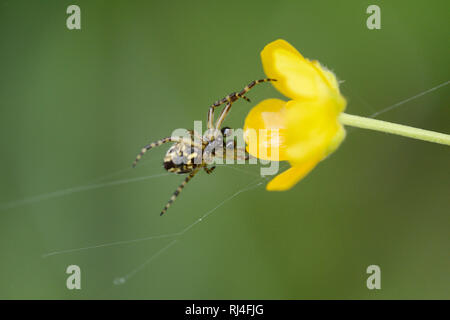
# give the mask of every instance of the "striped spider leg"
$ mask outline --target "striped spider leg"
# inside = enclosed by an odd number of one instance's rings
[[[185,179],[178,187],[169,200],[166,204],[162,211],[161,210],[160,216],[162,216],[168,209],[172,204],[183,189],[187,183],[191,180],[200,169],[201,168],[197,168],[190,172],[189,174]],[[206,166],[205,168],[204,166],[205,170],[207,170]]]
[[[231,108],[232,103],[240,98],[244,99],[249,102],[251,101],[244,95],[249,91],[257,84],[272,81],[276,81],[275,79],[271,79],[267,78],[267,79],[254,80],[243,89],[239,92],[234,92],[228,95],[222,99],[217,101],[211,105],[209,109],[207,122],[208,126],[208,129],[220,129],[220,128],[228,113]],[[214,109],[219,106],[226,103],[225,107],[222,111],[216,122],[216,125],[213,124],[214,120]]]

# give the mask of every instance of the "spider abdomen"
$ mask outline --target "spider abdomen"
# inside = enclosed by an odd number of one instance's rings
[[[179,174],[182,174],[192,172],[196,168],[202,165],[202,150],[184,143],[180,142],[172,146],[167,152],[164,158],[164,167],[167,171]]]

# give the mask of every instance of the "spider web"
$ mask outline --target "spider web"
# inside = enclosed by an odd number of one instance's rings
[[[151,240],[167,238],[172,240],[150,256],[143,262],[122,275],[116,277],[111,281],[115,285],[122,285],[148,266],[160,256],[171,249],[183,236],[195,229],[194,227],[207,219],[218,209],[227,203],[246,192],[262,187],[269,178],[260,176],[253,172],[230,165],[221,165],[230,169],[247,175],[253,178],[249,183],[237,189],[238,190],[222,200],[216,205],[201,215],[197,219],[176,232],[152,235],[146,237],[102,243],[98,243],[90,246],[78,247],[48,252],[43,254],[41,258],[49,258],[53,256],[67,254],[84,251],[137,243]],[[93,180],[86,185],[65,189],[30,197],[15,201],[0,204],[0,212],[34,203],[71,195],[77,193],[113,186],[124,185],[135,182],[152,179],[168,175],[171,173],[162,173],[131,178],[118,179],[106,182],[101,182],[108,179],[113,178],[131,171],[131,167],[129,167],[98,178]],[[447,81],[440,84],[372,113],[369,117],[374,118],[380,115],[393,110],[409,102],[448,85],[450,81]],[[154,159],[143,162],[142,165],[149,165],[160,159]],[[362,98],[358,98],[363,101],[367,108],[373,111],[374,109],[366,102]],[[283,171],[288,165],[283,163],[280,167],[280,171]]]

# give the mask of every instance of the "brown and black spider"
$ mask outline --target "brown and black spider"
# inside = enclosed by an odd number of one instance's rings
[[[209,109],[207,121],[207,131],[203,137],[198,136],[193,130],[188,131],[190,138],[174,137],[167,137],[147,145],[140,152],[133,164],[134,168],[145,152],[150,149],[161,145],[167,142],[176,142],[173,146],[169,148],[164,158],[163,166],[167,171],[179,174],[189,174],[175,191],[166,205],[161,212],[160,215],[164,214],[185,186],[202,168],[209,174],[215,169],[215,166],[208,168],[208,166],[216,156],[215,151],[219,148],[225,152],[227,148],[234,149],[233,159],[238,159],[243,154],[246,161],[249,157],[244,148],[236,148],[235,141],[224,142],[223,136],[228,136],[231,130],[227,127],[221,128],[222,124],[230,110],[233,102],[241,98],[249,102],[251,101],[244,95],[257,84],[270,81],[277,81],[274,79],[262,79],[253,81],[238,93],[234,92],[219,100],[212,104]],[[214,126],[214,110],[222,104],[226,104]]]

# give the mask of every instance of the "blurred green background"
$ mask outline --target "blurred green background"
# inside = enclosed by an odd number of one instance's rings
[[[0,139],[1,143],[0,228],[0,298],[99,299],[385,299],[450,298],[450,197],[449,147],[352,128],[342,146],[291,191],[271,194],[262,186],[234,195],[258,182],[258,166],[219,167],[212,175],[198,174],[163,218],[158,214],[183,177],[171,174],[159,176],[165,172],[161,165],[167,146],[152,150],[135,170],[128,169],[142,145],[168,135],[176,128],[192,128],[194,120],[205,120],[209,104],[264,74],[258,54],[265,44],[280,37],[286,39],[308,58],[317,59],[332,69],[343,82],[341,89],[349,102],[347,112],[366,116],[449,80],[448,30],[449,1],[55,1],[0,1]],[[443,87],[381,115],[379,119],[450,133],[449,88]],[[212,214],[180,237],[131,242],[44,257],[46,253],[180,232],[208,212]],[[67,290],[65,268],[73,263],[82,267],[82,290]],[[241,101],[235,105],[225,125],[240,128],[251,105]],[[81,7],[82,30],[66,29],[66,8],[72,3]],[[382,30],[366,29],[366,9],[371,3],[380,5]],[[381,290],[366,289],[366,267],[373,264],[381,266]],[[271,85],[261,85],[249,94],[253,104],[270,97],[281,97]],[[131,275],[123,285],[113,285],[114,278]],[[174,239],[179,240],[161,254],[157,253]],[[106,185],[83,189],[92,183]]]

